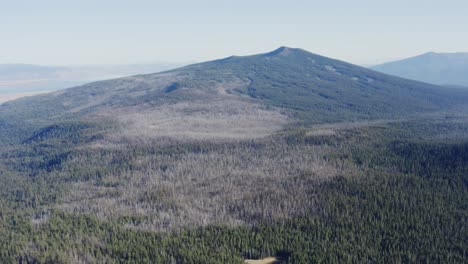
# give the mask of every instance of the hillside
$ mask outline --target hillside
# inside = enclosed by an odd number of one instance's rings
[[[440,85],[455,85],[468,87],[468,53],[438,53],[430,52],[421,55],[397,61],[385,63],[383,64],[371,67],[373,69],[377,71],[409,79]]]
[[[170,113],[175,113],[170,108],[176,104],[180,112],[192,112],[203,105],[208,114],[212,111],[205,106],[223,102],[234,109],[225,109],[225,114],[236,113],[236,104],[247,105],[256,109],[263,109],[268,106],[272,106],[270,114],[275,115],[280,111],[297,122],[308,123],[323,123],[404,117],[418,113],[444,110],[464,103],[468,93],[455,89],[443,89],[439,87],[386,75],[340,61],[316,55],[300,49],[282,47],[272,52],[258,55],[239,57],[234,56],[225,59],[192,65],[167,72],[135,76],[93,83],[53,93],[10,102],[0,106],[0,117],[4,125],[0,125],[0,133],[9,133],[6,129],[15,126],[19,129],[31,130],[38,124],[49,124],[57,120],[66,120],[80,118],[107,118],[114,119],[127,118],[129,114],[134,114],[133,119],[144,120],[153,113],[167,107]],[[143,120],[138,124],[147,127]],[[245,116],[248,112],[240,113]]]
[[[0,96],[3,94],[12,94],[29,92],[48,91],[59,90],[80,85],[94,81],[115,78],[137,74],[150,73],[181,67],[181,64],[162,63],[123,65],[111,65],[51,66],[28,64],[0,64]]]

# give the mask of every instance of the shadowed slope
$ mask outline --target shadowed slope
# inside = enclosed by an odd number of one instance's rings
[[[323,122],[399,116],[418,112],[442,109],[452,102],[462,102],[457,100],[460,91],[454,90],[446,91],[436,86],[403,79],[383,74],[344,62],[324,57],[299,49],[283,47],[272,52],[264,54],[244,57],[231,57],[216,61],[189,66],[178,70],[186,73],[195,72],[197,76],[220,78],[233,75],[248,80],[249,85],[238,91],[249,96],[304,113],[311,114],[306,118],[318,122]]]

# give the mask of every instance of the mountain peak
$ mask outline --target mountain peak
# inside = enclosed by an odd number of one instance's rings
[[[419,56],[420,57],[455,57],[453,58],[460,57],[464,57],[468,56],[468,52],[454,52],[450,53],[444,52],[437,52],[429,51],[431,52],[427,52]],[[416,58],[418,57],[417,55]],[[411,59],[410,57],[409,59]]]
[[[424,56],[431,56],[439,54],[437,53],[432,51],[428,51],[430,52],[427,52],[421,55]]]
[[[272,56],[283,55],[281,56],[287,55],[301,51],[301,49],[286,47],[288,46],[282,46],[277,49],[268,53],[265,53],[264,56]]]
[[[280,58],[294,58],[309,56],[314,55],[304,50],[297,48],[293,48],[285,46],[282,46],[270,52],[257,54],[240,56],[233,55],[225,58],[212,61],[205,62],[193,65],[197,66],[204,65],[214,63],[222,63],[239,62],[239,60],[247,60],[251,61],[259,58],[271,58],[275,57]],[[190,65],[187,67],[189,68],[192,66]]]

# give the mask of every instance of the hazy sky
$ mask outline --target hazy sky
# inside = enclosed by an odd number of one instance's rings
[[[160,61],[181,62],[206,60],[234,55],[243,55],[269,51],[283,45],[303,48],[312,52],[360,64],[367,64],[385,60],[415,55],[429,51],[445,52],[468,51],[468,0],[425,1],[421,0],[356,0],[340,1],[328,0],[314,1],[238,0],[234,1],[214,0],[179,1],[175,0],[160,1],[116,0],[0,0],[0,63],[69,64],[89,64],[142,63]]]

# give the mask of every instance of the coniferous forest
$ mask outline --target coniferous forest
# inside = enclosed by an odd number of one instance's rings
[[[129,147],[120,153],[97,150],[90,153],[83,153],[72,145],[88,139],[81,129],[89,127],[70,125],[59,128],[60,134],[53,132],[34,139],[35,143],[2,154],[1,216],[1,262],[42,263],[101,262],[120,263],[242,263],[243,259],[276,256],[285,263],[376,262],[437,262],[460,263],[467,259],[468,175],[468,142],[464,137],[468,126],[454,121],[424,120],[427,129],[415,135],[417,129],[406,123],[369,124],[356,128],[342,128],[332,135],[308,135],[303,131],[295,131],[266,142],[252,142],[234,146],[227,144],[196,144],[171,146],[161,149]],[[271,152],[284,150],[285,144],[289,149],[305,148],[304,152],[322,149],[319,158],[324,164],[333,164],[338,170],[323,170],[319,176],[315,170],[298,172],[283,182],[275,176],[266,175],[268,181],[279,181],[273,185],[266,184],[249,196],[241,191],[228,194],[232,200],[219,198],[223,183],[211,184],[208,193],[218,211],[205,213],[214,220],[205,224],[194,221],[200,213],[194,208],[186,209],[176,193],[181,187],[174,184],[165,187],[142,189],[134,200],[127,200],[125,191],[113,177],[117,173],[145,173],[135,164],[143,157],[156,155],[182,161],[185,155],[208,155],[220,152],[229,153],[231,162],[242,158],[235,155],[252,152],[264,159],[274,159]],[[80,184],[87,184],[88,195],[104,202],[94,205],[80,197],[77,189]],[[59,148],[53,147],[65,128],[69,141]],[[459,133],[448,140],[438,138],[446,129]],[[156,170],[177,170],[172,163]],[[165,220],[156,216],[162,212],[168,215]],[[138,214],[134,213],[137,207],[142,208]],[[99,156],[99,163],[91,161]],[[193,191],[198,192],[193,182]],[[202,197],[201,193],[191,197]],[[230,219],[239,219],[237,223]]]

